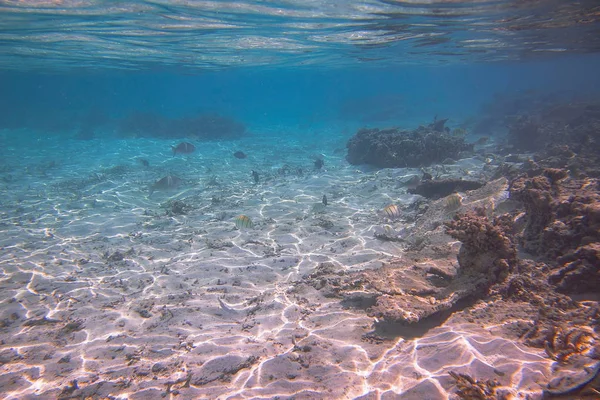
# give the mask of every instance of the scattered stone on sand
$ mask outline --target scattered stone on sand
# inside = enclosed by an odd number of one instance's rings
[[[472,400],[476,399],[481,400],[494,400],[499,398],[496,393],[496,388],[500,385],[497,381],[489,380],[484,380],[484,381],[473,379],[470,375],[450,371],[449,374],[455,380],[457,388],[456,394],[460,399],[467,400]]]
[[[423,181],[413,189],[408,189],[408,192],[412,194],[418,194],[428,198],[441,198],[457,192],[461,192],[478,189],[484,186],[486,184],[481,182],[458,179],[444,179],[442,180],[429,180]]]
[[[504,214],[498,204],[509,200],[506,195],[509,184],[504,177],[466,195],[466,212],[457,214],[448,222],[446,215],[435,210],[440,207],[434,201],[425,213],[419,216],[407,239],[408,244],[420,237],[424,246],[408,248],[401,261],[393,261],[378,269],[350,272],[324,264],[303,278],[302,282],[322,292],[326,297],[342,298],[342,304],[355,309],[364,309],[369,316],[376,318],[376,329],[392,324],[418,328],[411,331],[388,328],[380,331],[408,337],[421,334],[446,319],[492,325],[506,337],[544,351],[546,357],[566,367],[554,371],[555,379],[544,394],[549,397],[554,384],[565,387],[553,392],[552,396],[563,396],[594,381],[593,367],[587,367],[578,375],[565,366],[590,365],[600,354],[598,331],[600,327],[600,308],[595,301],[599,284],[600,253],[599,182],[593,178],[571,178],[564,170],[548,167],[547,159],[539,159],[534,169],[524,166],[520,175],[510,177],[510,201],[516,203]],[[490,381],[456,373],[458,396],[493,396]],[[462,242],[458,254],[437,244],[441,219],[445,221],[446,233]],[[573,294],[593,301],[582,303],[561,293]],[[525,248],[537,261],[526,258],[527,254],[517,254],[517,248]],[[460,265],[452,263],[453,255]],[[479,307],[468,307],[476,303]]]
[[[368,315],[391,323],[414,324],[437,313],[450,309],[462,299],[473,296],[482,297],[491,285],[505,278],[509,270],[515,265],[516,253],[513,243],[506,235],[506,230],[510,228],[502,219],[489,222],[485,216],[466,214],[448,223],[448,233],[463,242],[458,258],[460,267],[456,266],[446,258],[408,265],[404,262],[389,263],[377,270],[367,270],[349,274],[332,271],[332,267],[325,265],[303,278],[303,282],[325,292],[326,295],[343,298],[344,302],[367,309]]]
[[[458,307],[461,301],[485,296],[489,287],[505,278],[516,263],[516,251],[509,233],[512,228],[511,219],[504,217],[487,217],[494,213],[475,206],[486,199],[501,198],[509,185],[506,179],[502,178],[474,191],[468,197],[473,204],[466,208],[467,214],[459,214],[452,219],[453,214],[449,214],[443,201],[439,201],[418,217],[415,228],[403,232],[402,238],[408,247],[405,260],[386,263],[382,268],[351,273],[335,269],[332,265],[322,264],[311,274],[304,276],[302,282],[319,290],[327,296],[342,298],[344,303],[351,307],[366,309],[368,315],[388,323],[415,324]],[[448,234],[463,242],[459,251],[448,246]],[[393,238],[400,240],[394,230]],[[447,234],[443,229],[446,220]],[[455,264],[458,256],[459,265]]]
[[[194,145],[192,143],[186,142],[181,142],[176,146],[172,146],[173,155],[182,154],[189,154],[193,153],[196,149]]]
[[[187,215],[194,207],[186,202],[179,200],[174,200],[168,202],[164,205],[167,215]]]
[[[190,385],[197,386],[205,385],[215,381],[226,382],[230,380],[233,375],[237,374],[240,370],[248,368],[258,362],[258,358],[254,356],[250,356],[246,357],[232,354],[213,359],[205,363],[199,370],[195,372]]]

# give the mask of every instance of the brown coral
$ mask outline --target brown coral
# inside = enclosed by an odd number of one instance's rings
[[[490,284],[502,279],[514,266],[517,260],[515,247],[507,232],[510,226],[505,218],[497,218],[490,222],[488,218],[483,215],[483,209],[478,213],[458,214],[453,220],[446,223],[446,233],[463,243],[458,255],[461,274],[484,274]]]
[[[511,184],[511,197],[524,203],[526,214],[526,226],[522,234],[522,243],[525,249],[534,254],[542,256],[550,263],[561,269],[550,277],[549,282],[557,286],[561,292],[570,293],[596,290],[600,281],[600,195],[598,191],[600,181],[596,179],[585,179],[579,180],[566,178],[565,170],[545,169],[542,174],[534,177],[519,177]]]
[[[573,328],[569,328],[555,327],[552,331],[551,337],[545,343],[545,351],[550,358],[561,363],[565,363],[573,356],[579,354],[585,354],[593,348],[595,341],[595,336],[592,330],[588,328],[577,327]]]
[[[595,292],[600,286],[600,243],[592,243],[579,248],[574,252],[563,257],[558,261],[565,266],[549,277],[549,282],[557,286],[558,290],[562,292],[576,293]]]
[[[450,371],[449,374],[456,382],[457,390],[456,394],[460,399],[469,400],[496,400],[500,397],[497,396],[496,389],[499,385],[498,381],[488,380],[483,381],[474,379],[468,375]]]

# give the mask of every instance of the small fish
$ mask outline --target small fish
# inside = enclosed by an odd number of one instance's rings
[[[235,157],[239,159],[244,159],[248,156],[243,152],[241,151],[237,151],[233,154],[234,156]]]
[[[253,169],[251,173],[255,184],[259,183],[259,174],[255,171]]]
[[[237,229],[241,230],[245,228],[249,229],[253,227],[253,223],[251,219],[248,216],[244,215],[239,215],[235,220],[235,225]]]
[[[475,145],[482,145],[486,144],[489,140],[489,137],[485,136],[483,136],[474,142]]]
[[[462,197],[461,195],[457,193],[453,193],[453,194],[448,195],[445,200],[445,205],[447,209],[452,211],[456,210],[461,207],[462,203]]]
[[[162,178],[155,183],[150,187],[150,192],[149,196],[153,195],[153,192],[158,190],[162,191],[171,190],[178,188],[182,181],[181,179],[175,176],[169,175]]]
[[[463,137],[467,135],[467,130],[463,128],[456,128],[451,131],[452,136]]]
[[[381,240],[390,241],[394,241],[399,242],[404,240],[403,237],[405,233],[404,231],[400,232],[395,230],[392,226],[388,225],[381,226],[375,227],[374,232],[375,237]]]
[[[415,189],[421,182],[421,177],[420,177],[417,175],[413,175],[412,177],[408,179],[405,183],[406,187],[410,189]]]
[[[149,167],[149,161],[145,159],[140,158],[140,159],[137,160],[145,167]]]
[[[315,169],[319,169],[319,170],[324,166],[324,162],[321,158],[317,158],[314,162],[314,165]]]
[[[328,203],[328,201],[326,195],[323,195],[322,200],[322,204],[326,206]]]
[[[176,146],[172,146],[173,156],[177,154],[190,154],[194,152],[196,147],[192,144],[188,142],[181,142]]]
[[[400,210],[398,206],[394,204],[390,204],[384,208],[384,212],[387,217],[392,219],[394,218],[398,218],[400,215]]]

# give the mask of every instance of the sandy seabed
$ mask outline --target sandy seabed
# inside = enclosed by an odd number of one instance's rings
[[[0,388],[3,398],[233,399],[256,398],[333,399],[444,399],[454,397],[456,383],[449,371],[495,380],[516,398],[539,398],[554,364],[541,349],[527,347],[503,336],[501,326],[466,318],[464,309],[416,334],[406,327],[387,335],[377,331],[377,321],[362,308],[347,304],[302,282],[319,266],[328,265],[343,271],[374,269],[405,258],[406,242],[378,240],[374,233],[386,225],[399,232],[414,223],[402,217],[387,221],[380,211],[391,202],[407,208],[419,198],[406,192],[406,181],[422,172],[417,169],[374,169],[353,167],[344,160],[346,138],[325,135],[281,143],[266,133],[238,141],[198,143],[194,155],[172,157],[169,148],[177,142],[138,139],[81,141],[50,139],[9,143],[0,172]],[[468,158],[438,170],[440,176],[486,180],[484,159]],[[439,223],[436,229],[445,256],[417,261],[454,265],[460,244],[444,234]],[[178,190],[148,194],[148,186],[169,172],[184,180]],[[234,220],[241,213],[253,219],[254,228],[237,230]],[[314,170],[313,157],[323,153],[326,166]],[[233,158],[235,150],[243,150],[249,158]],[[250,170],[260,173],[260,183],[254,184]],[[469,195],[464,196],[463,207],[469,207]],[[328,198],[327,206],[320,205],[323,194]],[[441,212],[440,221],[452,218]],[[471,308],[488,307],[480,302]]]

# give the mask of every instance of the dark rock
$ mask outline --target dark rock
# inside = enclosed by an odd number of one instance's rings
[[[142,308],[138,308],[134,310],[143,318],[151,318],[152,315],[149,310]]]
[[[573,253],[559,259],[564,266],[559,270],[549,277],[549,283],[556,285],[558,290],[564,293],[576,293],[597,292],[600,285],[600,242],[586,245],[579,248]]]
[[[227,355],[215,358],[205,363],[200,369],[198,373],[194,374],[191,384],[195,386],[201,386],[216,381],[226,381],[230,380],[232,376],[236,374],[243,369],[248,368],[257,362],[258,358],[254,356],[244,357],[237,355]]]
[[[446,179],[442,180],[424,180],[413,189],[409,189],[408,192],[412,194],[417,194],[429,198],[441,198],[456,192],[463,192],[469,190],[475,190],[483,187],[485,183],[474,181],[470,181],[458,179]]]
[[[125,258],[124,254],[118,251],[117,251],[107,257],[107,261],[112,262],[116,262],[121,261]]]
[[[167,205],[167,215],[184,215],[188,214],[189,211],[193,209],[194,208],[190,205],[182,201],[178,200],[170,201]]]
[[[346,159],[352,164],[369,164],[380,167],[412,167],[427,166],[435,162],[439,162],[447,158],[457,159],[461,151],[472,150],[473,146],[466,143],[462,137],[455,137],[443,131],[437,131],[431,127],[421,127],[412,131],[405,131],[395,128],[381,130],[377,129],[360,129],[347,143],[348,153]]]
[[[192,143],[186,142],[181,142],[176,146],[172,146],[172,149],[173,155],[180,154],[189,154],[193,153],[196,149],[196,148]]]
[[[169,368],[166,365],[160,362],[157,362],[152,366],[151,371],[154,373],[160,373],[165,371]]]

